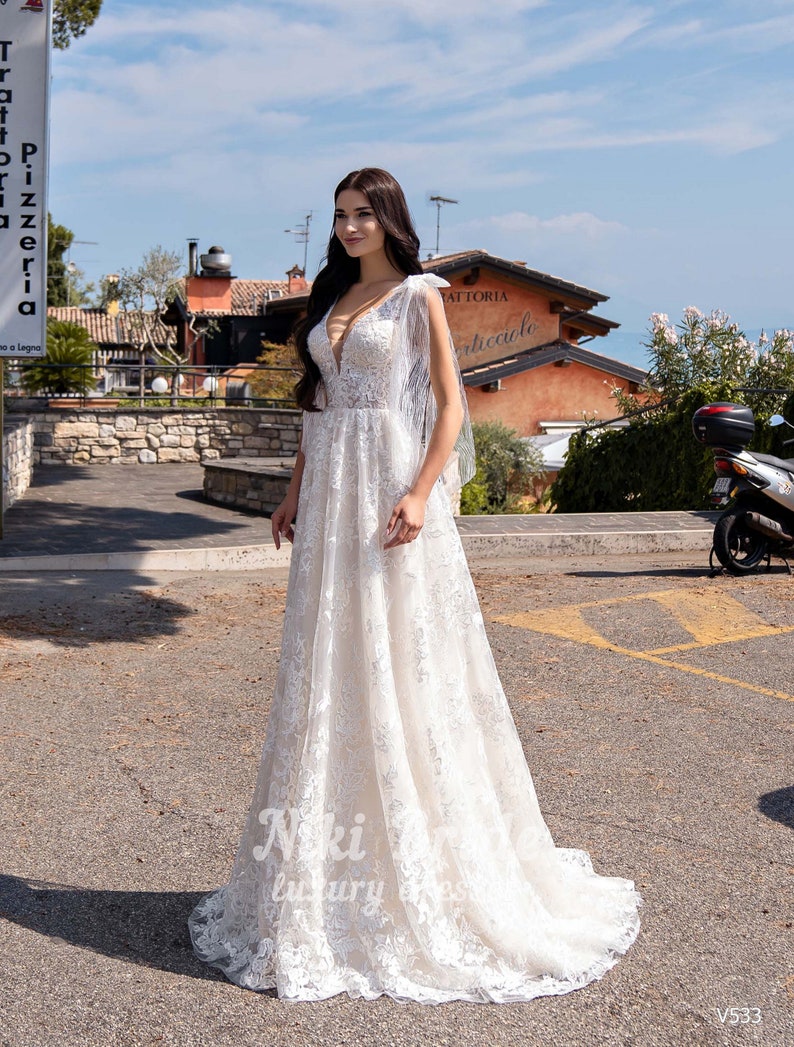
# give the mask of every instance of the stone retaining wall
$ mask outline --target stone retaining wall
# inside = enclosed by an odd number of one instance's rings
[[[302,413],[296,410],[225,408],[197,410],[177,410],[165,408],[121,409],[51,408],[29,416],[34,436],[34,460],[36,464],[78,464],[195,462],[243,455],[248,458],[293,456],[297,453]]]
[[[2,433],[3,447],[2,494],[3,508],[7,508],[24,495],[30,483],[34,459],[34,438],[32,421],[26,418],[19,420],[15,419],[4,424]]]

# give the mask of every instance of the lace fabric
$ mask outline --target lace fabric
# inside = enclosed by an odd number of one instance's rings
[[[629,879],[597,875],[585,851],[556,847],[543,819],[519,737],[502,689],[443,482],[435,485],[427,504],[424,529],[412,544],[384,551],[384,529],[395,503],[409,489],[421,460],[432,413],[423,397],[421,320],[432,283],[427,277],[409,277],[390,297],[357,321],[346,338],[338,369],[323,322],[310,333],[309,348],[322,373],[321,411],[305,414],[303,447],[306,458],[291,562],[281,657],[255,792],[228,883],[204,896],[188,919],[195,953],[240,986],[256,990],[273,988],[286,1000],[319,1000],[345,991],[353,998],[389,997],[438,1004],[452,1000],[508,1002],[573,991],[606,974],[638,934],[640,897]]]

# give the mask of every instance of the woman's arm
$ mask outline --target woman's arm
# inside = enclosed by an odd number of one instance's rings
[[[280,549],[280,542],[281,536],[286,537],[291,544],[294,540],[294,531],[292,525],[296,516],[300,489],[305,463],[305,456],[302,449],[303,433],[301,438],[292,475],[285,498],[271,516],[271,529],[276,549]]]
[[[420,470],[410,491],[395,506],[387,528],[385,549],[414,540],[423,525],[426,502],[453,449],[464,415],[457,373],[449,342],[449,331],[440,294],[429,291],[427,297],[430,347],[430,380],[437,407],[437,416]]]

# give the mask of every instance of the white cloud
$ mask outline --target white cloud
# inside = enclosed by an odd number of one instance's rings
[[[635,257],[659,238],[653,230],[636,231],[615,220],[601,218],[589,212],[569,212],[545,218],[525,211],[510,211],[471,221],[451,224],[444,232],[445,249],[450,251],[470,248],[475,245],[501,257],[523,260],[532,268],[611,293],[632,283],[621,276],[626,257]],[[637,275],[635,271],[632,276],[636,283]]]
[[[693,178],[730,176],[729,156],[766,148],[758,163],[782,159],[794,128],[794,79],[786,64],[767,62],[764,56],[791,39],[791,4],[768,0],[763,17],[747,18],[747,3],[703,4],[681,0],[613,0],[609,3],[457,0],[293,0],[289,3],[121,0],[107,4],[93,29],[54,59],[51,193],[74,208],[55,215],[75,227],[111,213],[147,242],[218,226],[229,245],[253,244],[244,271],[254,276],[264,256],[280,260],[285,228],[312,207],[316,214],[311,253],[316,253],[334,181],[356,165],[375,164],[392,168],[405,185],[427,240],[434,234],[434,210],[423,206],[428,189],[461,199],[461,206],[444,211],[443,249],[480,243],[509,257],[537,256],[528,263],[600,286],[634,288],[652,269],[639,267],[641,233],[598,215],[632,215],[631,225],[643,224],[644,193],[677,222],[664,179],[673,166],[692,164]],[[496,201],[502,216],[452,225],[454,216],[475,218]],[[676,267],[654,268],[660,286],[681,277]],[[741,188],[742,208],[763,205],[765,199]],[[551,211],[547,219],[527,213],[528,200]],[[108,241],[96,227],[81,238]],[[540,183],[543,203],[527,192]]]
[[[722,27],[711,27],[708,37],[715,47],[728,46],[738,52],[747,52],[764,53],[791,44],[794,40],[794,13],[790,12],[779,16]]]

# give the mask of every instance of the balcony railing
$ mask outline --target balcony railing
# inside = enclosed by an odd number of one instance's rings
[[[20,363],[6,360],[4,396],[11,406],[16,397],[43,401],[54,399],[74,401],[75,406],[84,406],[89,400],[93,405],[104,399],[116,401],[123,400],[140,407],[169,405],[178,408],[194,408],[200,406],[239,406],[295,408],[292,387],[300,374],[294,367],[251,364],[230,368],[204,366],[145,364],[110,358],[99,365],[56,364],[43,361]],[[25,388],[24,371],[33,368],[44,378],[34,393]],[[46,381],[48,371],[52,373],[52,381]]]

